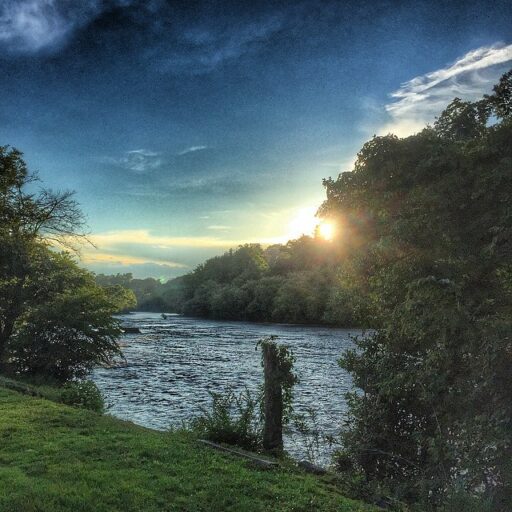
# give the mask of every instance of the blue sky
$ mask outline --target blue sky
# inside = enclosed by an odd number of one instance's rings
[[[433,120],[452,97],[475,98],[490,90],[501,74],[512,67],[512,3],[507,2],[362,2],[180,2],[121,0],[0,0],[0,144],[10,144],[22,150],[30,167],[38,171],[47,188],[75,190],[84,211],[97,249],[83,247],[83,264],[98,272],[132,272],[138,276],[171,277],[188,271],[204,259],[241,243],[283,241],[311,228],[309,220],[324,197],[322,179],[350,169],[359,148],[371,135],[392,132],[405,137]]]

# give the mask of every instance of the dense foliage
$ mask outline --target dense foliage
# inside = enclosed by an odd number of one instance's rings
[[[159,280],[152,278],[138,279],[134,279],[132,273],[118,274],[113,275],[97,274],[95,278],[97,284],[108,290],[116,290],[131,294],[130,298],[126,303],[125,312],[136,308],[140,311],[153,311],[155,312],[166,311],[166,305],[161,297],[162,289],[162,284]]]
[[[245,245],[213,258],[198,266],[193,272],[163,284],[154,279],[133,279],[130,274],[118,274],[114,276],[97,275],[97,282],[104,286],[120,284],[133,290],[137,298],[138,310],[178,312],[186,315],[219,319],[298,323],[321,323],[343,325],[352,325],[355,320],[354,311],[357,301],[343,281],[342,270],[339,265],[343,248],[317,237],[304,236],[283,245],[275,244],[264,249],[258,244]]]
[[[80,211],[70,192],[58,193],[43,190],[35,194],[27,190],[37,179],[28,172],[20,152],[5,146],[0,148],[0,366],[3,371],[18,374],[42,375],[61,383],[77,377],[83,377],[94,365],[109,361],[112,355],[118,352],[117,338],[120,332],[117,322],[111,314],[133,302],[133,297],[119,288],[105,289],[97,286],[91,273],[79,268],[68,253],[60,253],[50,250],[50,243],[68,246],[75,240],[83,236],[83,223]]]
[[[426,499],[431,507],[441,502],[454,484],[492,500],[494,510],[509,510],[512,502],[512,159],[511,73],[504,76],[493,95],[475,103],[453,100],[434,125],[404,140],[391,135],[373,138],[360,150],[354,171],[326,181],[327,199],[322,208],[323,215],[336,218],[346,234],[341,242],[351,250],[345,268],[352,287],[364,298],[365,324],[378,330],[375,334],[358,340],[358,349],[345,354],[340,364],[350,371],[359,390],[350,395],[350,416],[343,438],[345,449],[343,460],[350,459],[369,481],[379,482],[403,499]]]

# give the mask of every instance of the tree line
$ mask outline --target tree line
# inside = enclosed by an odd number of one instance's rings
[[[501,78],[492,94],[472,103],[455,98],[432,125],[413,136],[400,139],[393,135],[375,137],[362,147],[352,172],[325,181],[327,196],[320,213],[340,221],[351,235],[340,243],[351,244],[345,266],[347,285],[364,299],[366,324],[376,331],[357,340],[357,348],[344,354],[340,364],[352,374],[357,390],[349,395],[349,415],[342,433],[343,449],[338,457],[339,466],[361,475],[367,482],[401,500],[423,502],[423,510],[430,510],[452,499],[452,510],[510,510],[512,505],[512,70]]]
[[[137,310],[175,312],[191,316],[217,319],[339,325],[353,325],[358,320],[354,312],[358,301],[342,283],[341,261],[343,248],[319,237],[302,236],[285,244],[275,244],[265,248],[258,244],[247,244],[208,260],[184,276],[162,283],[155,279],[133,279],[132,274],[120,274],[109,276],[101,274],[96,276],[97,283],[104,286],[121,285],[133,290],[137,298]]]

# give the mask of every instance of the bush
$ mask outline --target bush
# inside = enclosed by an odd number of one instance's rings
[[[225,393],[210,393],[212,400],[212,406],[211,411],[202,408],[202,415],[192,421],[191,428],[200,435],[213,442],[236,445],[249,450],[260,449],[262,441],[262,424],[260,414],[261,397],[253,397],[247,389],[238,394],[230,389]]]
[[[459,511],[470,512],[492,512],[494,509],[490,499],[486,499],[481,497],[473,496],[463,490],[457,490],[449,494],[444,505],[439,512],[455,512]]]
[[[100,413],[104,411],[104,401],[100,391],[94,383],[86,380],[87,381],[77,381],[66,384],[62,389],[61,398],[61,402],[67,405],[83,408]]]

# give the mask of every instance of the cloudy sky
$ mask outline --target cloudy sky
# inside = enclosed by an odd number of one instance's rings
[[[0,0],[0,144],[10,144],[22,150],[30,167],[53,189],[74,189],[87,217],[96,249],[84,248],[83,263],[97,272],[132,272],[138,276],[171,277],[188,271],[202,260],[244,242],[285,240],[311,228],[311,217],[323,198],[322,179],[350,169],[359,147],[374,134],[393,132],[405,137],[433,120],[452,97],[475,98],[490,90],[501,74],[512,67],[512,5],[510,1],[476,2],[393,1],[215,2],[168,2],[161,0]]]

